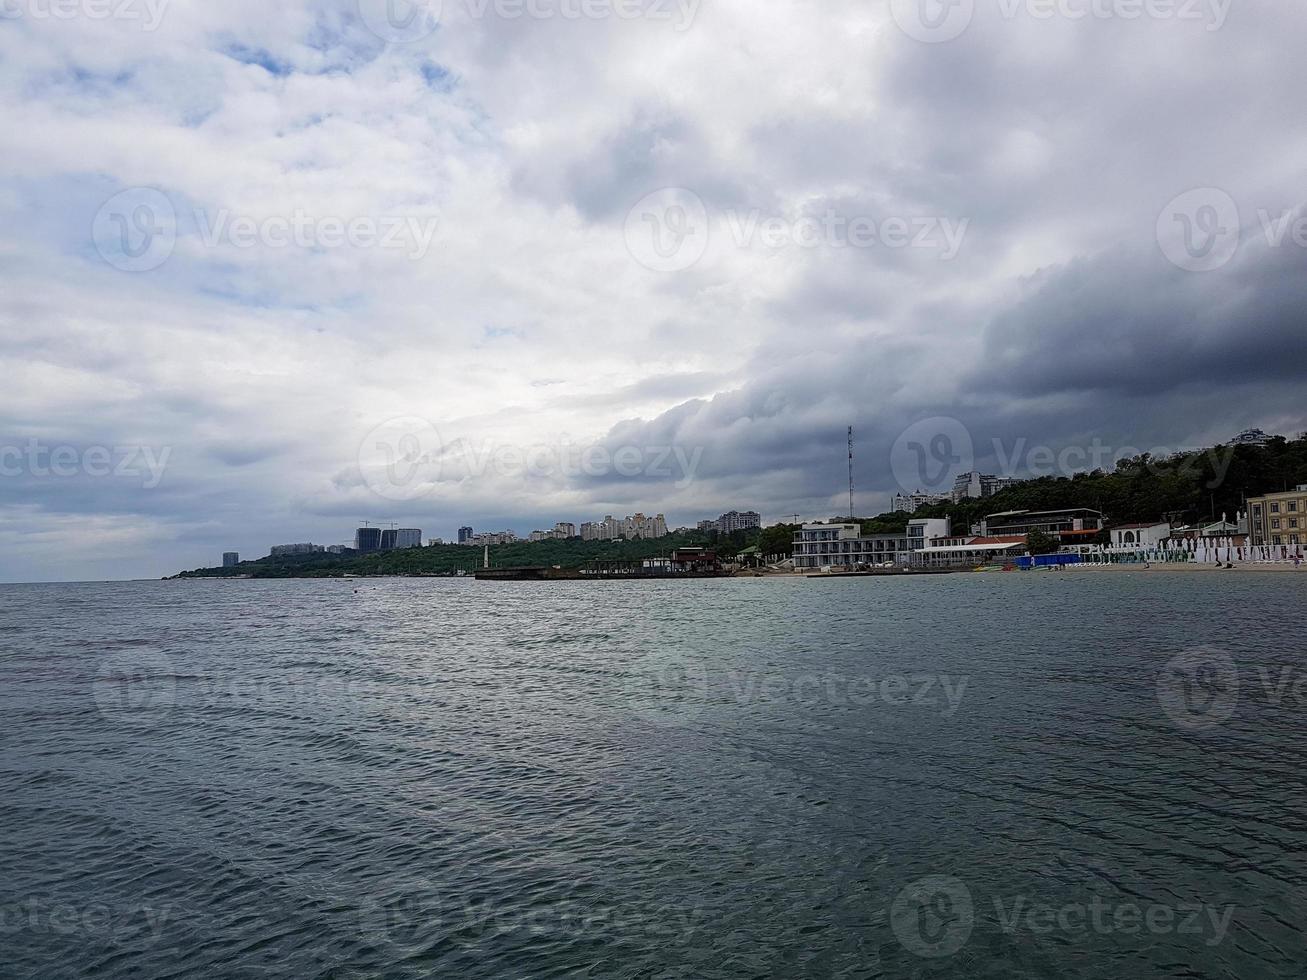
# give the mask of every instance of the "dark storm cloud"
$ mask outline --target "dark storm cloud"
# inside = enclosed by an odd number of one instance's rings
[[[979,389],[1000,384],[1021,397],[1095,390],[1114,395],[1133,393],[1159,400],[1178,387],[1230,388],[1251,381],[1284,381],[1307,376],[1307,344],[1303,343],[1307,304],[1307,250],[1298,247],[1268,248],[1256,240],[1245,244],[1241,258],[1227,268],[1207,273],[1186,272],[1167,263],[1157,250],[1121,249],[1041,275],[1031,296],[996,317],[986,333],[982,361],[964,380],[964,386]]]

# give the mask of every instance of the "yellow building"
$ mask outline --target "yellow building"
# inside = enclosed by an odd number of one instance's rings
[[[1307,484],[1302,484],[1292,491],[1271,494],[1249,499],[1249,517],[1250,543],[1254,545],[1290,545],[1307,544]]]

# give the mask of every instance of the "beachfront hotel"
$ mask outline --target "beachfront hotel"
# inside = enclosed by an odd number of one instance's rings
[[[826,567],[853,567],[861,565],[908,564],[913,553],[927,546],[929,541],[949,535],[950,523],[947,518],[910,520],[903,533],[877,534],[864,535],[858,523],[804,524],[794,535],[793,560],[795,569],[818,569]]]
[[[1286,546],[1307,543],[1307,484],[1301,484],[1292,491],[1268,494],[1248,500],[1250,544],[1255,545]]]

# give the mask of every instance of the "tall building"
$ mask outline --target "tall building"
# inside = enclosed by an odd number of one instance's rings
[[[584,522],[581,527],[581,537],[586,540],[614,540],[651,539],[665,537],[668,533],[665,517],[661,513],[652,517],[647,517],[642,513],[638,513],[618,521],[611,515],[606,516],[602,522]]]
[[[468,543],[473,537],[475,533],[473,527],[469,526],[459,527],[457,540],[460,545]]]
[[[418,548],[422,546],[422,533],[421,529],[410,529],[400,528],[396,533],[396,542],[395,547],[401,549]]]
[[[356,530],[354,548],[362,555],[380,550],[382,546],[382,528],[364,527]]]
[[[381,534],[380,547],[380,551],[395,550],[398,533],[396,529],[384,529]]]
[[[717,529],[721,534],[728,534],[738,531],[761,528],[761,519],[759,514],[751,511],[743,512],[732,511],[721,515],[716,521]]]
[[[554,537],[557,539],[563,539],[572,538],[577,536],[577,529],[575,524],[568,522],[557,522],[554,528]]]
[[[946,503],[951,500],[951,496],[926,492],[920,489],[909,494],[894,494],[891,510],[895,512],[902,511],[910,514],[916,512],[920,507],[941,503]]]
[[[223,568],[230,568],[240,565],[240,560],[239,553],[235,552],[225,552],[223,555]]]
[[[965,499],[984,499],[1019,482],[1016,478],[1004,478],[976,472],[957,475],[951,494],[952,499],[955,503]]]
[[[1307,544],[1307,484],[1302,484],[1292,491],[1268,494],[1248,500],[1250,543],[1255,546],[1289,546]]]

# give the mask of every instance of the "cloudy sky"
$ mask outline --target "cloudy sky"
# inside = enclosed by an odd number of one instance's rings
[[[448,538],[460,524],[518,531],[642,511],[687,524],[731,508],[760,510],[766,521],[845,510],[845,426],[856,426],[858,511],[882,512],[895,489],[948,480],[959,467],[1028,473],[1032,448],[1101,452],[1210,445],[1252,425],[1290,434],[1307,428],[1305,171],[1307,7],[1282,0],[522,0],[450,0],[413,9],[408,0],[0,0],[0,581],[148,577],[219,562],[224,549],[255,557],[280,542],[347,543],[359,521],[394,522]]]

